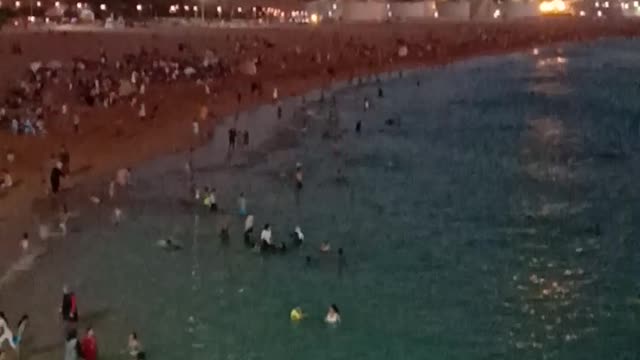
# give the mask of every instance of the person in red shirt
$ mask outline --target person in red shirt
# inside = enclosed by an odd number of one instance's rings
[[[81,346],[83,358],[86,360],[97,360],[98,354],[97,343],[92,327],[87,328],[85,337],[82,339]]]

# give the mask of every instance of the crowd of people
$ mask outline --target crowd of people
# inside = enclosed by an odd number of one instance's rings
[[[96,60],[86,56],[74,58],[69,66],[53,61],[48,63],[34,62],[30,66],[25,77],[0,101],[0,127],[17,137],[50,137],[63,133],[80,138],[86,135],[81,123],[80,109],[95,111],[117,107],[127,108],[131,117],[150,128],[160,114],[158,98],[149,95],[156,88],[164,90],[184,85],[196,87],[207,100],[216,99],[229,90],[224,88],[224,79],[245,75],[246,89],[235,91],[236,113],[247,97],[263,97],[265,84],[257,72],[280,76],[307,77],[310,68],[321,72],[326,79],[333,79],[346,72],[354,83],[362,81],[359,73],[372,73],[409,55],[408,62],[440,57],[453,49],[463,51],[468,43],[442,44],[428,34],[414,41],[397,38],[393,47],[377,47],[361,38],[333,39],[336,44],[334,50],[323,51],[298,44],[289,51],[271,53],[276,43],[257,35],[232,39],[227,37],[227,46],[233,48],[225,57],[212,50],[199,54],[184,43],[179,43],[175,54],[164,54],[158,49],[141,48],[117,58],[103,49]],[[245,193],[240,193],[237,198],[237,211],[224,212],[214,186],[197,187],[195,177],[191,176],[189,185],[195,206],[201,206],[214,215],[228,217],[234,212],[245,222],[242,237],[245,246],[263,254],[283,253],[304,246],[306,239],[299,223],[293,228],[288,239],[275,240],[271,223],[265,222],[258,235],[254,230],[256,217],[249,210]],[[61,307],[61,317],[64,324],[65,360],[94,360],[98,358],[98,342],[93,327],[87,326],[81,339],[78,334],[79,313],[76,295],[65,287]],[[73,217],[64,196],[64,182],[74,176],[71,149],[63,143],[57,152],[51,155],[42,176],[49,196],[53,199],[60,236],[67,236],[67,221]],[[94,205],[113,204],[112,222],[116,225],[123,220],[122,204],[108,203],[131,184],[131,168],[119,166],[105,193],[92,195],[88,198]],[[556,34],[546,38],[529,32],[519,37],[515,33],[505,44],[498,30],[478,30],[475,39],[486,45],[500,43],[505,47],[534,40],[567,39]],[[20,348],[29,317],[23,316],[13,331],[4,313],[0,312],[0,348],[6,343],[16,350]],[[203,134],[202,126],[216,116],[203,104],[198,115],[190,117],[186,124],[193,136],[190,145],[195,146],[211,138],[211,132]],[[17,155],[13,148],[6,148],[4,165],[0,173],[0,193],[9,191],[17,184],[14,170]],[[228,155],[249,145],[250,135],[247,129],[239,129],[235,123],[228,131]],[[291,178],[291,186],[298,202],[304,187],[304,170],[301,163],[296,163]],[[143,359],[147,357],[136,333],[129,334],[126,352],[134,359]],[[159,241],[158,246],[167,251],[181,251],[184,246],[180,241],[169,236]],[[327,324],[338,324],[342,320],[337,305],[332,303],[324,319]],[[228,219],[223,220],[219,230],[221,244],[227,246],[231,240]],[[122,136],[128,125],[121,119],[116,119],[110,124],[116,136]],[[21,250],[26,253],[32,251],[27,231],[20,240]],[[297,307],[290,312],[291,321],[300,321],[306,317],[301,308]],[[340,247],[337,251],[339,272],[345,266],[344,250]],[[274,86],[269,100],[277,104],[282,89]],[[319,248],[321,254],[332,253],[331,243],[323,241]],[[40,226],[40,239],[47,239],[53,232],[45,226]],[[296,65],[300,61],[311,65],[302,73],[295,73]],[[49,96],[50,92],[63,93],[63,100],[55,101]],[[386,119],[384,126],[399,126],[399,119]],[[372,100],[365,97],[363,111],[370,111]],[[355,133],[361,135],[363,124],[359,120],[355,125]],[[194,171],[190,159],[185,168],[192,176]],[[282,118],[282,109],[277,106],[277,116]],[[377,97],[385,96],[380,86]],[[313,259],[307,255],[304,260],[309,264]],[[357,71],[358,66],[364,67],[365,71]]]

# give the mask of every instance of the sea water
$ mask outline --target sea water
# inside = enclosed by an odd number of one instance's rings
[[[12,311],[36,311],[34,322],[44,327],[56,322],[55,308],[35,305],[57,302],[63,282],[76,290],[82,319],[96,328],[103,355],[118,357],[130,330],[137,330],[151,359],[387,359],[638,359],[639,307],[638,183],[640,42],[612,40],[582,45],[560,46],[507,56],[480,58],[426,71],[396,74],[378,84],[374,81],[325,93],[323,102],[315,95],[285,103],[285,117],[278,121],[273,105],[240,116],[235,126],[251,130],[251,145],[226,158],[226,126],[218,129],[213,142],[195,151],[192,166],[197,187],[216,187],[221,214],[190,204],[185,153],[161,159],[134,170],[134,183],[122,205],[125,220],[117,227],[109,223],[110,204],[102,210],[87,210],[88,220],[72,223],[69,239],[59,241],[51,255],[13,292],[3,288],[2,303],[17,295],[26,300]],[[264,224],[271,223],[275,242],[287,241],[296,224],[305,232],[305,244],[284,254],[260,255],[242,244],[243,219],[236,212],[239,192],[245,192],[250,213],[256,216],[256,235]],[[38,333],[34,325],[32,358],[53,358],[57,335]],[[322,320],[331,303],[337,304],[343,317],[340,326],[327,326]],[[185,246],[181,251],[167,252],[156,247],[156,241],[170,236]],[[303,164],[304,187],[297,199],[293,180],[296,162]],[[218,232],[223,221],[231,222],[231,246],[221,246]],[[292,324],[288,312],[299,305],[309,317]],[[332,254],[319,252],[321,242],[330,242]],[[354,132],[357,120],[363,121],[361,135]],[[365,97],[372,106],[364,112]]]

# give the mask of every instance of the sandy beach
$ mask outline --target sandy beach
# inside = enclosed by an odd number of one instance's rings
[[[211,151],[218,153],[226,149],[226,131],[230,123],[251,133],[251,143],[262,147],[261,153],[268,153],[269,145],[276,151],[284,147],[289,139],[272,119],[268,124],[253,124],[252,111],[261,112],[254,118],[261,119],[275,114],[273,89],[278,88],[279,99],[305,94],[314,89],[329,88],[342,81],[355,84],[362,79],[369,83],[375,82],[375,75],[409,69],[444,65],[470,57],[532,50],[558,43],[587,41],[608,37],[636,37],[640,31],[634,21],[604,22],[585,22],[572,19],[544,19],[530,22],[474,24],[437,23],[431,24],[341,25],[314,27],[285,26],[274,28],[158,31],[142,30],[115,33],[103,32],[6,32],[0,33],[2,64],[0,71],[0,89],[3,93],[29,72],[26,63],[60,61],[67,71],[74,58],[97,61],[102,50],[113,61],[141,49],[180,59],[201,59],[207,49],[230,65],[231,73],[212,81],[209,93],[194,79],[182,79],[170,84],[152,82],[142,97],[148,109],[156,108],[156,117],[143,123],[138,119],[136,107],[124,102],[108,108],[88,106],[62,86],[52,86],[43,97],[55,109],[67,103],[70,112],[81,117],[80,133],[74,133],[71,122],[54,111],[47,120],[47,136],[15,136],[4,123],[0,135],[3,168],[9,168],[17,185],[0,194],[0,275],[19,258],[22,251],[19,241],[22,232],[29,232],[35,246],[46,246],[37,241],[38,224],[47,221],[58,212],[46,194],[49,161],[64,143],[71,155],[71,176],[65,181],[64,200],[74,209],[87,207],[91,195],[106,197],[106,184],[119,168],[136,167],[164,155],[180,154],[179,164],[188,148],[194,148],[200,157]],[[199,124],[202,136],[194,138],[191,120],[199,117],[203,106],[208,108],[208,116]],[[256,75],[243,74],[238,70],[245,61],[259,57]],[[16,285],[8,282],[0,286],[0,304],[16,304],[4,290]],[[286,127],[297,107],[291,103],[284,110],[282,125]],[[15,162],[7,164],[4,154],[9,149],[15,153]],[[13,56],[8,49],[18,43],[23,54]],[[57,293],[59,284],[50,284],[50,290]],[[398,55],[401,47],[406,47],[407,55]],[[239,123],[232,119],[237,113],[242,113]],[[73,232],[66,238],[70,243],[74,240]],[[38,299],[31,299],[30,303],[37,307]],[[47,352],[43,350],[40,358],[47,358]],[[218,127],[227,118],[224,128]],[[38,273],[37,264],[32,271]]]

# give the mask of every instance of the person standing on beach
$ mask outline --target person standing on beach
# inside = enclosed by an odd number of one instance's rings
[[[296,166],[295,177],[295,186],[297,191],[299,192],[302,190],[303,186],[303,177],[302,164],[297,162]]]
[[[70,154],[68,150],[64,144],[60,147],[59,159],[62,164],[62,172],[66,175],[70,174]]]
[[[244,147],[248,147],[249,145],[249,131],[247,130],[246,129],[243,133],[243,143]]]
[[[241,192],[238,199],[238,204],[239,212],[240,216],[246,216],[247,212],[247,202],[245,196],[243,192]]]
[[[237,131],[235,127],[231,127],[228,131],[228,148],[229,152],[233,151],[235,148],[237,135]]]
[[[255,245],[251,238],[252,232],[253,234],[254,220],[254,216],[249,214],[245,220],[244,235],[244,242],[246,246],[250,248],[254,246]]]
[[[76,298],[75,294],[69,290],[66,284],[63,288],[63,295],[61,307],[61,313],[62,319],[66,326],[73,328],[78,321],[78,314]]]
[[[2,347],[3,343],[6,341],[8,341],[11,347],[15,349],[16,345],[14,341],[14,337],[12,332],[9,326],[5,315],[4,312],[0,311],[0,347]]]
[[[24,338],[24,334],[26,330],[29,320],[29,316],[25,313],[20,319],[17,325],[17,332],[14,338],[14,342],[18,347]]]
[[[83,360],[97,360],[98,356],[98,352],[97,341],[93,329],[90,327],[88,327],[85,335],[81,342],[82,356]]]
[[[132,332],[129,336],[128,341],[127,350],[132,359],[137,360],[144,360],[146,357],[143,348],[142,344],[139,340],[136,332]]]
[[[77,338],[77,331],[74,329],[70,329],[66,337],[65,347],[64,360],[78,360],[82,358],[82,349],[80,343]]]
[[[54,195],[58,194],[60,190],[61,180],[63,178],[67,175],[62,171],[63,166],[62,162],[58,161],[55,166],[51,171],[50,178],[50,189],[52,194]]]
[[[369,110],[370,105],[368,97],[365,97],[364,102],[364,110],[365,112]]]

